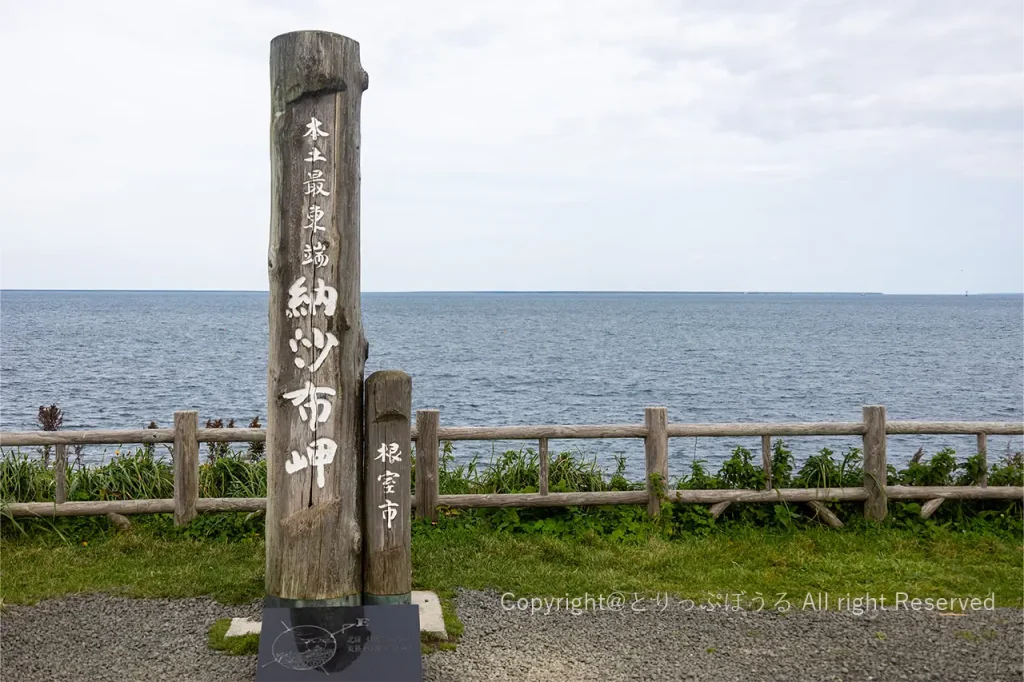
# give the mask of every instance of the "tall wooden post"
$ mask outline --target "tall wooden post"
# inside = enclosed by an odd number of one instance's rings
[[[865,518],[874,521],[883,521],[887,515],[887,499],[886,492],[887,470],[886,435],[886,410],[884,406],[864,406],[862,411],[865,430],[863,437],[863,483],[868,495],[864,507]]]
[[[667,409],[663,407],[646,407],[645,412],[645,424],[647,428],[647,435],[645,439],[645,455],[648,501],[647,506],[648,514],[652,517],[660,517],[661,502],[654,484],[654,474],[660,479],[660,486],[667,488],[668,482],[668,447],[667,424]]]
[[[362,590],[362,536],[363,373],[368,347],[362,330],[360,302],[360,104],[369,80],[360,63],[358,42],[338,34],[315,31],[300,31],[277,36],[271,43],[271,212],[268,266],[270,282],[267,434],[268,494],[266,521],[266,605],[287,607],[360,605]]]
[[[363,604],[411,604],[411,462],[409,457],[411,444],[411,378],[405,372],[390,370],[375,372],[366,379],[365,503],[365,560]]]

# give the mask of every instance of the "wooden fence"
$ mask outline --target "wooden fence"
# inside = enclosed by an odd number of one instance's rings
[[[863,501],[866,518],[880,521],[886,517],[888,500],[925,500],[920,514],[927,519],[947,499],[989,499],[1024,500],[1024,486],[987,486],[987,473],[977,486],[890,486],[886,484],[886,436],[901,434],[974,434],[987,471],[987,435],[1024,435],[1023,423],[887,421],[884,406],[865,406],[860,422],[669,424],[665,407],[647,407],[643,424],[611,425],[550,425],[490,427],[441,427],[438,410],[418,410],[411,437],[416,443],[417,486],[411,501],[418,517],[436,520],[440,508],[551,507],[644,504],[651,515],[658,515],[662,500],[678,503],[709,504],[715,518],[734,502],[778,502],[809,503],[823,522],[836,527],[842,523],[821,503],[827,501]],[[200,498],[198,492],[199,443],[264,442],[265,429],[233,428],[198,428],[198,412],[175,412],[174,428],[100,431],[0,432],[0,447],[55,445],[56,495],[55,502],[9,503],[5,510],[14,517],[81,516],[115,514],[173,513],[177,524],[187,523],[200,512],[257,511],[266,509],[266,498]],[[67,502],[66,445],[173,443],[174,497],[169,499]],[[439,446],[441,441],[537,440],[539,445],[540,477],[538,493],[439,495]],[[549,441],[559,439],[608,439],[637,438],[645,440],[646,490],[630,491],[549,493]],[[682,437],[757,437],[761,437],[762,463],[766,476],[766,490],[666,490],[660,482],[668,482],[668,439]],[[864,484],[856,488],[773,488],[771,477],[771,436],[854,436],[863,437]]]

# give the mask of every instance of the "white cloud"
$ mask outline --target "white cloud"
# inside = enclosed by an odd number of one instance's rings
[[[281,32],[312,28],[340,32],[358,39],[371,84],[363,99],[363,281],[365,289],[540,289],[597,287],[610,289],[675,288],[878,290],[882,281],[900,291],[963,290],[934,274],[968,257],[975,265],[971,290],[1020,290],[1022,278],[1022,10],[1017,2],[772,2],[506,2],[502,3],[164,2],[8,3],[0,20],[0,50],[9,102],[0,112],[6,147],[0,164],[0,219],[4,287],[264,288],[269,200],[269,40]],[[757,262],[763,234],[773,234],[774,254],[805,253],[804,236],[831,215],[871,216],[866,233],[933,229],[931,204],[938,191],[955,202],[942,218],[950,230],[982,198],[1003,208],[992,216],[991,249],[950,247],[931,253],[938,263],[912,263],[889,274],[857,268],[860,244],[833,253],[850,264],[795,274],[785,267],[736,273],[734,261]],[[659,271],[621,266],[622,239],[661,242],[669,253],[701,241],[703,257],[682,273],[667,261]],[[851,204],[811,205],[837,181],[861,188]],[[875,189],[881,179],[892,187],[911,179],[898,210]],[[420,267],[423,259],[460,263],[461,270]],[[386,251],[394,266],[388,274],[370,265]],[[46,252],[52,267],[38,268],[33,259]],[[583,238],[588,261],[576,263]]]

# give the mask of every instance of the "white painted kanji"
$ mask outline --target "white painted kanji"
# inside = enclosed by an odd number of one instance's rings
[[[305,223],[302,227],[304,229],[311,229],[315,232],[327,231],[326,230],[325,226],[318,224],[325,214],[324,210],[318,205],[314,204],[309,206],[306,212],[306,218],[309,222]]]
[[[333,463],[337,447],[336,442],[328,438],[319,438],[306,446],[306,454],[303,455],[296,451],[291,451],[291,460],[285,462],[286,473],[293,474],[310,466],[317,468],[317,484],[319,488],[323,488],[325,484],[324,466]]]
[[[390,500],[386,499],[384,504],[378,506],[378,508],[383,510],[382,514],[382,518],[386,520],[387,528],[391,530],[393,520],[396,518],[398,510],[398,504]]]
[[[384,504],[378,507],[382,512],[382,518],[386,521],[388,530],[392,528],[392,523],[397,515],[399,505],[386,496],[395,493],[395,480],[400,477],[398,473],[387,470],[387,465],[402,461],[400,449],[398,443],[382,443],[377,452],[378,454],[374,461],[382,461],[385,465],[385,470],[383,474],[377,476],[377,480],[382,483],[384,494]]]
[[[326,182],[324,171],[318,169],[306,173],[307,179],[304,183],[304,194],[316,196],[320,195],[325,196],[330,196],[330,193],[324,189]]]
[[[311,294],[306,284],[306,276],[300,276],[291,286],[288,291],[289,297],[286,313],[286,318],[293,318],[306,317],[311,312],[315,314],[318,308],[322,308],[323,315],[333,316],[335,312],[338,296],[337,290],[333,287],[327,286],[322,278],[318,278],[316,286]]]
[[[282,394],[282,397],[291,401],[293,405],[297,406],[302,420],[308,422],[311,431],[315,431],[317,423],[326,422],[331,413],[332,406],[329,400],[320,395],[334,396],[336,392],[335,388],[315,386],[312,381],[306,381],[305,387]]]
[[[326,248],[319,240],[313,247],[308,244],[303,245],[303,256],[302,265],[313,264],[318,267],[324,267],[329,263],[329,259]]]
[[[296,356],[293,360],[296,367],[302,369],[308,366],[311,371],[316,371],[323,363],[332,349],[339,346],[339,341],[333,333],[314,328],[312,340],[306,335],[301,328],[297,328],[292,339],[289,340],[289,346]],[[318,351],[311,365],[300,353],[300,348]]]
[[[319,161],[325,161],[328,159],[314,146],[312,148],[311,155],[303,160],[312,163]]]
[[[310,137],[314,143],[319,137],[326,137],[330,134],[324,131],[320,127],[323,123],[314,117],[312,117],[310,123],[306,124],[307,133],[304,133],[303,137]]]

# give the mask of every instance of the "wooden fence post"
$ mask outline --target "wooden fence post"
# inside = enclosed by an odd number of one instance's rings
[[[439,442],[438,438],[439,410],[418,410],[416,414],[417,433],[416,452],[416,477],[417,517],[436,521],[438,517],[437,506],[439,491]]]
[[[664,488],[668,486],[668,447],[667,424],[667,407],[646,407],[645,412],[645,424],[647,428],[645,443],[646,482],[648,495],[647,509],[650,517],[660,517],[661,500],[658,496],[654,481],[655,473],[660,479],[660,486]]]
[[[368,348],[363,332],[360,303],[360,100],[369,80],[360,63],[358,42],[340,35],[321,31],[299,31],[276,36],[270,46],[271,106],[271,210],[269,252],[269,315],[266,550],[266,606],[283,607],[360,605],[362,598],[363,375]]]
[[[772,479],[772,462],[771,439],[770,435],[762,435],[761,439],[762,451],[762,463],[765,479],[766,490],[771,490],[773,486]]]
[[[980,487],[987,487],[988,481],[988,470],[987,447],[987,438],[985,433],[977,433],[977,448],[982,460],[983,470],[980,481]]]
[[[196,505],[198,498],[199,453],[198,430],[198,411],[175,411],[174,416],[173,472],[174,478],[174,522],[176,526],[185,525],[197,516]]]
[[[412,381],[407,373],[395,370],[373,372],[366,380],[365,506],[365,558],[363,604],[411,604],[411,494],[410,425]]]
[[[549,494],[549,463],[548,438],[539,438],[539,485],[538,490],[539,494],[544,495]]]
[[[886,492],[887,470],[886,445],[886,410],[884,406],[864,406],[862,411],[865,430],[863,437],[864,462],[863,467],[864,474],[863,483],[868,495],[864,505],[865,519],[882,522],[887,517],[887,497]]]
[[[67,459],[66,444],[55,444],[55,460],[54,464],[55,478],[55,503],[61,504],[67,501],[67,483],[66,479]]]

